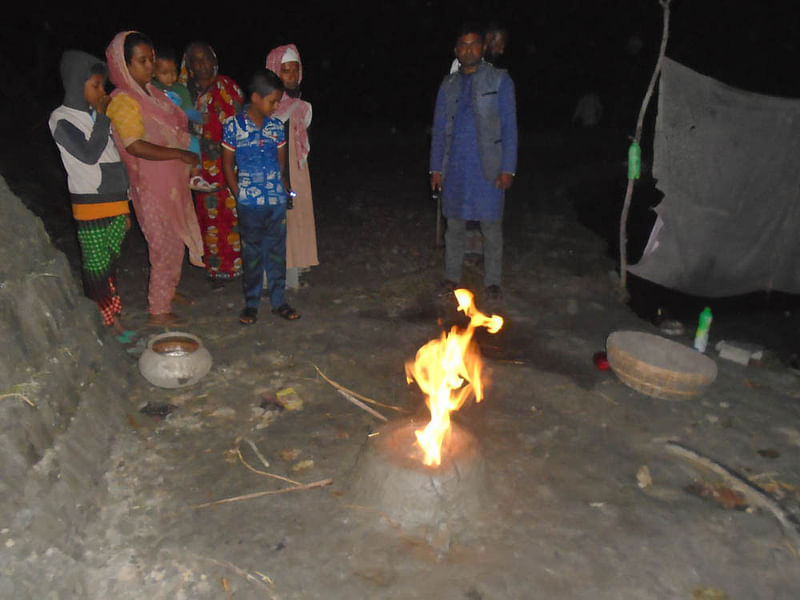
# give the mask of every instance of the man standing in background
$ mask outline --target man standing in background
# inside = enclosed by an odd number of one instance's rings
[[[440,86],[435,106],[430,163],[430,182],[432,190],[441,190],[444,216],[448,219],[445,240],[445,259],[444,278],[439,295],[446,296],[460,283],[465,248],[466,224],[468,220],[479,221],[484,240],[484,272],[485,300],[498,303],[502,298],[501,286],[502,262],[502,221],[505,191],[512,185],[517,159],[517,124],[513,81],[505,70],[498,69],[482,59],[486,47],[481,27],[468,23],[459,29],[454,51],[460,65],[459,70],[447,76]]]

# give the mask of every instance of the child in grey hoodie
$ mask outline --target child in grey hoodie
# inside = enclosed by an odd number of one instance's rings
[[[82,271],[86,295],[97,303],[105,325],[114,328],[120,341],[127,342],[135,334],[126,330],[120,321],[122,306],[115,282],[116,264],[126,233],[130,226],[127,174],[111,137],[110,121],[104,113],[111,98],[105,93],[106,67],[101,60],[81,51],[69,50],[63,53],[60,69],[65,92],[64,102],[51,113],[49,127],[60,152],[67,175],[73,213],[82,254]]]

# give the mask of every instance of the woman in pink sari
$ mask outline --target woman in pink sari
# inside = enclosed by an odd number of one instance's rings
[[[296,194],[293,208],[287,212],[286,288],[296,288],[300,286],[299,271],[318,264],[317,245],[310,178],[308,166],[308,156],[310,147],[307,130],[311,122],[312,110],[311,104],[301,99],[299,86],[302,80],[302,65],[298,51],[294,43],[272,49],[266,58],[266,67],[278,75],[285,86],[285,92],[273,116],[281,120],[288,128],[286,137],[289,147],[289,158],[288,163],[290,187]]]
[[[186,115],[161,91],[151,84],[154,63],[153,46],[149,38],[137,32],[121,32],[115,36],[106,51],[110,79],[115,86],[107,113],[112,122],[114,139],[127,169],[131,186],[130,193],[137,219],[148,243],[149,260],[151,265],[148,296],[151,326],[177,325],[180,319],[170,310],[181,274],[185,245],[189,250],[190,263],[202,267],[203,244],[187,181],[190,166],[198,160],[198,156],[188,151],[189,141]]]

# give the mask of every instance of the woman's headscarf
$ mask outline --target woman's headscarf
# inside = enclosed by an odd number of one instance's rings
[[[299,164],[301,170],[306,163],[310,147],[306,126],[306,122],[310,111],[310,104],[297,97],[291,97],[285,92],[273,116],[283,121],[290,120],[291,136],[294,142],[296,154]],[[298,50],[293,43],[277,47],[270,51],[266,59],[266,68],[279,75],[282,62],[298,61],[298,86],[302,80],[302,64]]]
[[[148,94],[131,76],[126,63],[124,53],[124,42],[126,37],[135,31],[126,31],[117,34],[106,49],[106,56],[109,74],[109,78],[116,88],[111,96],[123,92],[138,101],[144,122],[153,121],[158,123],[164,128],[178,132],[185,132],[187,128],[187,118],[184,112],[178,107],[160,90],[150,83],[146,83]],[[187,135],[182,136],[187,142],[172,139],[172,131],[168,131],[165,139],[150,141],[160,145],[185,148],[188,141]]]
[[[208,43],[200,41],[196,41],[189,44],[186,48],[183,55],[179,73],[178,82],[184,85],[188,88],[192,98],[195,99],[205,90],[200,90],[191,70],[190,61],[191,54],[195,49],[200,48],[207,52],[211,59],[213,64],[213,75],[215,79],[218,74],[219,70],[218,58],[214,50]]]

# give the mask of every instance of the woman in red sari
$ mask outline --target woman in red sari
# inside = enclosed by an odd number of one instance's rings
[[[209,193],[195,192],[195,207],[203,238],[205,266],[213,287],[218,287],[241,273],[240,242],[235,200],[225,183],[222,167],[222,122],[241,110],[243,95],[239,86],[230,78],[219,74],[217,57],[210,45],[203,42],[195,42],[186,47],[181,68],[180,81],[187,86],[195,103],[195,108],[203,114],[203,126],[199,132],[202,161],[202,177],[220,189]]]

